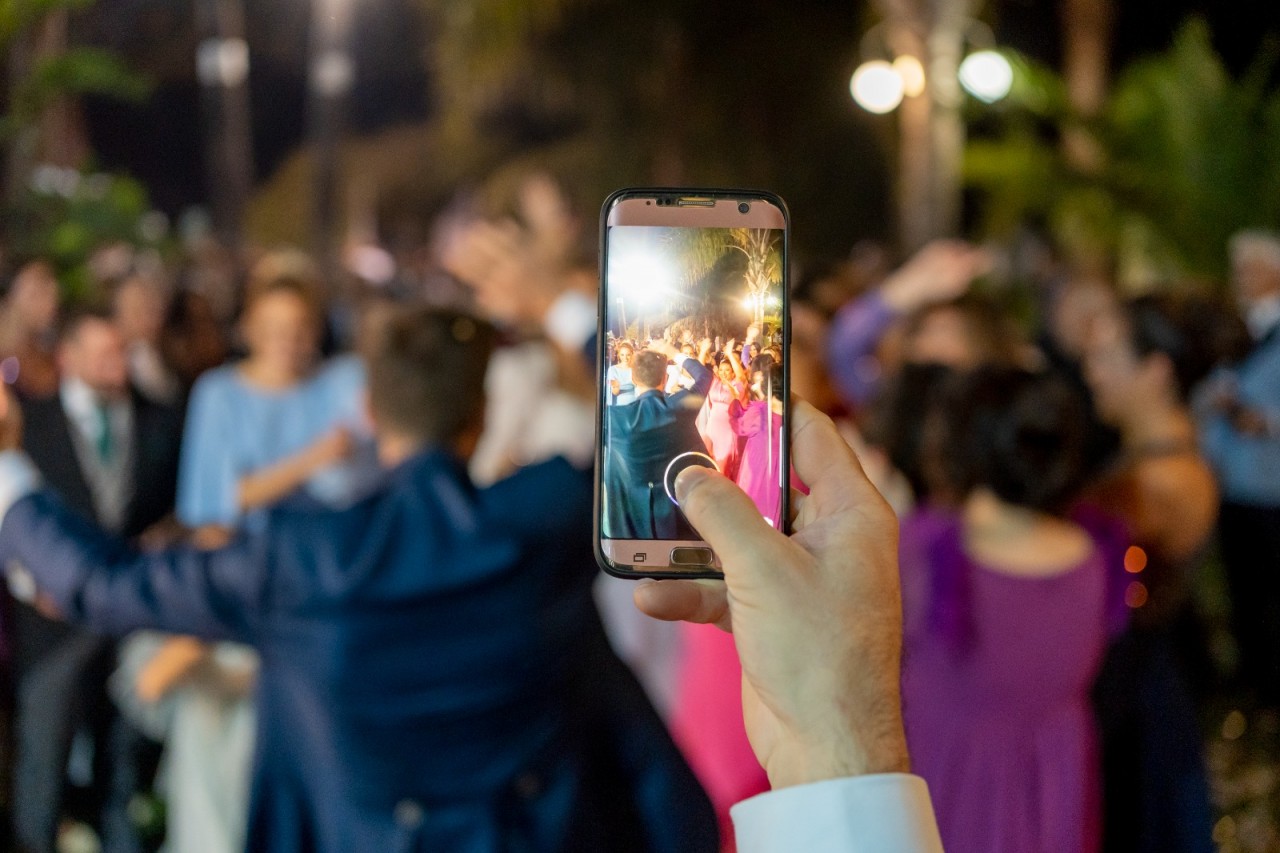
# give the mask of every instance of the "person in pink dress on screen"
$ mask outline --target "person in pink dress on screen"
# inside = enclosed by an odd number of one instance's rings
[[[730,408],[732,403],[742,400],[746,392],[747,380],[745,371],[739,361],[732,356],[734,340],[730,340],[722,353],[717,354],[714,380],[697,421],[698,430],[707,446],[707,450],[721,472],[730,479],[736,479],[742,442],[730,419]]]
[[[752,361],[751,402],[745,405],[736,400],[731,403],[729,417],[734,432],[745,440],[735,481],[755,503],[765,518],[775,527],[779,527],[781,510],[780,475],[781,432],[785,407],[781,365],[768,354],[761,354]]]

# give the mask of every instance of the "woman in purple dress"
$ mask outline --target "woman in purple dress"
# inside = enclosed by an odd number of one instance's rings
[[[1062,381],[1019,371],[988,369],[957,379],[927,416],[926,468],[941,493],[959,498],[952,507],[925,506],[902,520],[901,555],[905,628],[903,703],[913,769],[929,781],[945,846],[950,853],[1096,853],[1100,843],[1100,787],[1097,738],[1089,694],[1109,633],[1124,622],[1124,602],[1117,605],[1114,542],[1124,543],[1101,523],[1080,524],[1062,514],[1076,492],[1084,460],[1085,424],[1083,401]]]

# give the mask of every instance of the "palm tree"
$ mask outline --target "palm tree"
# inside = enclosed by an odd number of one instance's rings
[[[727,298],[736,304],[747,304],[751,306],[753,323],[761,323],[769,313],[771,295],[782,285],[782,257],[779,232],[772,229],[731,228],[701,228],[697,229],[672,229],[673,249],[681,259],[685,289],[701,294],[698,313],[704,316],[727,320],[724,304]],[[744,296],[741,290],[743,284],[747,290]]]

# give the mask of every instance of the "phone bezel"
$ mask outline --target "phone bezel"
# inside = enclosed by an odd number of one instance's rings
[[[616,577],[635,580],[643,578],[721,579],[724,573],[715,569],[692,568],[688,570],[670,568],[655,570],[614,562],[604,552],[602,530],[603,473],[605,398],[603,377],[607,367],[606,282],[609,216],[614,207],[624,200],[637,199],[653,200],[701,197],[738,202],[765,202],[777,208],[783,216],[782,288],[781,301],[783,365],[784,422],[780,440],[781,504],[779,528],[785,535],[790,533],[790,467],[791,380],[790,369],[791,330],[790,301],[790,256],[791,218],[785,201],[778,194],[763,190],[695,187],[634,187],[616,190],[603,203],[600,217],[596,372],[595,465],[593,511],[593,546],[597,563],[604,572]],[[674,548],[688,544],[675,540],[646,540],[652,542],[670,542]]]

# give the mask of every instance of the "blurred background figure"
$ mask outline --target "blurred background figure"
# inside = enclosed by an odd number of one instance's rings
[[[52,394],[58,388],[58,376],[54,353],[60,302],[59,287],[52,266],[44,260],[36,260],[23,265],[12,278],[0,304],[0,358],[5,382],[13,384],[20,394],[29,397],[44,397]]]
[[[1125,554],[1125,569],[1133,577],[1126,592],[1133,615],[1127,632],[1113,644],[1097,688],[1105,774],[1107,849],[1142,851],[1208,851],[1213,823],[1193,683],[1203,696],[1208,687],[1207,636],[1194,609],[1192,592],[1204,568],[1217,517],[1219,496],[1213,473],[1201,455],[1188,401],[1193,390],[1229,353],[1223,352],[1232,319],[1211,300],[1189,296],[1153,295],[1133,299],[1096,321],[1084,350],[1085,374],[1100,416],[1119,431],[1120,449],[1090,490],[1089,499],[1125,524],[1132,542]]]
[[[1231,241],[1232,291],[1253,342],[1246,356],[1214,376],[1197,400],[1204,451],[1219,479],[1223,498],[1219,528],[1221,552],[1231,592],[1234,633],[1239,644],[1241,685],[1250,692],[1260,708],[1273,712],[1280,709],[1280,575],[1272,568],[1280,564],[1280,237],[1274,232],[1247,231],[1236,235]]]
[[[325,306],[314,267],[304,255],[286,253],[266,255],[250,273],[240,327],[247,357],[203,374],[192,391],[178,487],[178,518],[192,529],[196,545],[214,548],[226,542],[239,525],[254,525],[266,508],[305,487],[317,498],[339,505],[351,499],[377,475],[363,424],[363,367],[350,356],[323,365],[318,358]],[[209,645],[178,636],[160,645],[137,674],[137,693],[145,703],[167,700],[172,704],[166,740],[167,790],[170,815],[167,844],[174,853],[239,850],[245,843],[250,758],[253,751],[254,712],[251,697],[257,662],[251,649],[228,643]],[[155,641],[146,635],[140,641],[149,649]]]
[[[13,811],[16,842],[21,851],[53,851],[72,800],[67,766],[77,744],[84,753],[77,762],[86,792],[79,818],[96,828],[106,851],[140,850],[128,809],[135,790],[149,790],[156,760],[154,753],[115,711],[106,694],[107,679],[115,664],[116,641],[58,621],[29,590],[15,589],[14,631],[17,690]],[[25,448],[47,481],[71,507],[108,530],[130,538],[143,536],[171,514],[174,502],[182,419],[179,411],[152,401],[130,385],[125,338],[108,312],[81,311],[72,314],[63,325],[57,352],[62,377],[55,395],[25,403]]]
[[[893,375],[899,362],[947,364],[962,369],[985,363],[1014,360],[998,350],[1011,339],[1000,326],[1006,321],[983,304],[959,301],[990,262],[982,251],[959,241],[938,241],[924,248],[875,288],[844,305],[835,315],[827,337],[827,361],[832,381],[850,410],[859,411],[868,405],[883,381]],[[897,341],[888,340],[895,330],[900,336]]]
[[[127,348],[130,380],[139,391],[155,402],[170,405],[180,404],[185,391],[177,372],[169,362],[164,349],[164,323],[170,309],[169,296],[163,284],[147,276],[136,274],[128,277],[116,285],[113,296],[113,313],[116,324],[124,338]]]

